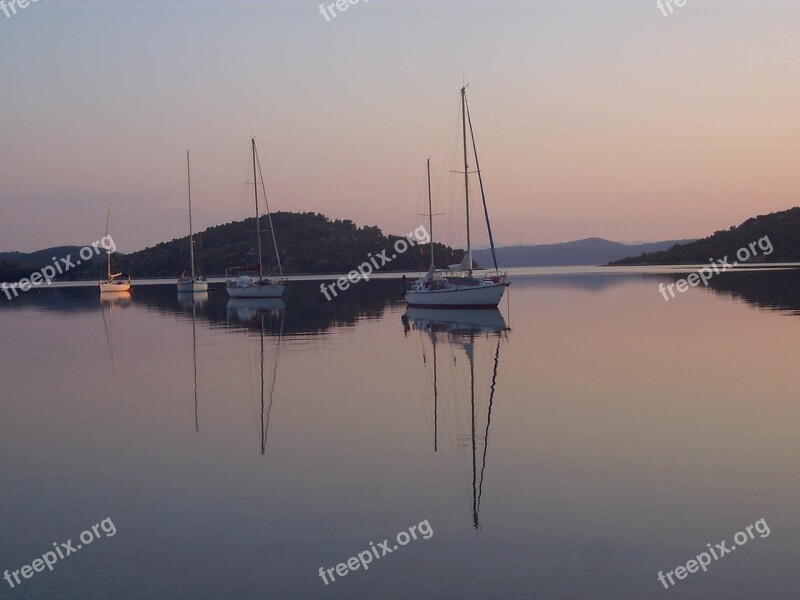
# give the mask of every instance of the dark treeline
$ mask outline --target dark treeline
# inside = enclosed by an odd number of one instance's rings
[[[747,261],[748,263],[781,262],[793,262],[800,261],[800,208],[796,207],[785,211],[754,217],[735,227],[715,233],[707,238],[683,245],[676,245],[668,250],[643,254],[637,257],[631,257],[610,263],[612,265],[646,265],[691,264],[707,263],[710,259],[719,260],[726,256],[730,257],[730,264],[735,261],[737,251],[767,236],[774,250],[768,254],[757,246],[757,253]]]
[[[367,260],[370,253],[374,255],[388,249],[387,256],[394,254],[393,245],[401,236],[386,235],[377,227],[359,227],[350,220],[332,220],[321,214],[280,212],[271,215],[284,274],[320,274],[348,272]],[[195,253],[197,272],[210,278],[224,276],[227,267],[258,267],[257,245],[254,218],[213,227],[195,235]],[[138,278],[172,278],[190,270],[188,236],[126,255],[114,254],[113,271],[129,273]],[[0,281],[16,281],[48,263],[30,260],[31,255],[13,253],[0,256]],[[383,267],[383,271],[403,271],[426,270],[430,261],[429,247],[412,247]],[[86,280],[103,278],[105,270],[105,260],[94,260],[91,264],[78,266],[57,280]],[[277,264],[266,215],[260,219],[265,270],[271,273],[277,272]],[[441,267],[460,262],[465,252],[435,243],[434,252],[437,266]]]

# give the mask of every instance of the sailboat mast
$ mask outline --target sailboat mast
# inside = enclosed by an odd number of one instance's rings
[[[111,251],[110,247],[107,251],[107,270],[108,280],[111,281]],[[109,235],[110,230],[111,208],[111,204],[109,202],[108,206],[107,213],[106,240],[110,234]]]
[[[190,162],[190,154],[187,150],[187,176],[188,192],[189,214],[189,223],[190,237],[189,235],[190,247],[191,275],[193,281],[195,278],[195,266],[194,255],[193,234],[192,215],[191,192]]]
[[[427,159],[427,181],[428,185],[429,221],[430,252],[430,267],[431,273],[435,272],[434,252],[433,229],[432,197],[431,184],[431,178],[430,159]]]
[[[254,190],[255,206],[256,224],[257,236],[258,252],[260,275],[263,279],[263,267],[262,246],[261,242],[259,218],[258,199],[258,184],[256,160],[256,147],[255,138],[252,138],[253,174],[254,172]]]
[[[471,234],[470,229],[470,213],[469,190],[469,174],[468,157],[467,134],[466,107],[466,86],[461,88],[462,102],[462,120],[463,140],[464,162],[465,190],[466,216],[467,252],[467,260],[469,261],[468,272],[469,276],[472,276]]]

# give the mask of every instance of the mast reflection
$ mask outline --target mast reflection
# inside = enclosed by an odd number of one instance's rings
[[[499,310],[424,309],[409,307],[402,318],[406,338],[413,330],[430,340],[432,355],[434,452],[439,452],[439,398],[440,392],[439,361],[439,345],[447,344],[452,354],[451,391],[456,409],[463,395],[459,393],[456,375],[459,356],[466,356],[469,370],[468,384],[469,410],[469,433],[465,436],[457,436],[457,440],[471,450],[472,502],[472,525],[477,530],[481,529],[480,514],[483,486],[487,465],[489,436],[499,368],[501,342],[507,339],[509,330]],[[488,351],[491,364],[491,375],[485,412],[479,409],[477,378],[481,373],[476,373],[476,355]],[[478,424],[485,413],[485,425],[480,429]],[[423,351],[423,363],[427,366],[427,359]]]
[[[197,364],[197,339],[196,332],[197,308],[206,304],[209,296],[207,292],[192,293],[178,292],[178,298],[179,304],[186,309],[191,309],[192,331],[193,367],[194,400],[195,412],[195,421],[196,431],[199,432],[199,412],[197,375],[198,371]]]
[[[258,326],[260,353],[260,453],[265,456],[269,429],[270,417],[276,385],[285,318],[285,304],[283,300],[274,298],[248,299],[231,299],[228,303],[228,318],[244,323]],[[277,321],[277,339],[267,402],[265,368],[265,323]]]

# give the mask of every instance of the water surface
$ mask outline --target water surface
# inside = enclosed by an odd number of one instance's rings
[[[19,568],[108,516],[118,529],[13,589],[0,579],[0,598],[42,599],[485,598],[639,599],[671,594],[677,598],[788,598],[800,595],[796,566],[800,513],[797,478],[800,456],[797,352],[800,347],[800,275],[794,270],[730,273],[665,303],[656,286],[679,277],[671,273],[563,269],[537,275],[516,274],[508,302],[497,313],[405,311],[396,280],[359,284],[333,302],[324,301],[316,282],[293,282],[285,303],[230,304],[221,286],[199,301],[178,297],[172,286],[138,286],[130,298],[104,299],[92,288],[48,289],[0,303],[0,571]],[[674,568],[764,517],[771,535],[757,538],[665,592],[656,575]],[[434,532],[326,586],[317,574],[425,519]]]

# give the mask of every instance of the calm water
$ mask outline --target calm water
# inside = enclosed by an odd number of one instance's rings
[[[101,303],[95,289],[46,290],[0,304],[0,571],[18,569],[109,516],[118,533],[97,540],[13,589],[0,579],[0,598],[49,599],[351,599],[384,598],[488,599],[797,598],[800,592],[796,563],[800,524],[800,418],[798,354],[800,347],[800,274],[794,270],[726,274],[713,281],[714,289],[694,289],[666,303],[656,289],[674,276],[597,272],[517,277],[501,313],[405,313],[396,282],[360,284],[333,303],[326,302],[313,281],[294,284],[284,304],[230,305],[221,286],[198,302],[178,298],[172,286],[138,287],[130,299]],[[656,575],[675,568],[763,517],[772,533],[756,538],[665,592]],[[326,586],[317,574],[426,519],[434,532]]]

